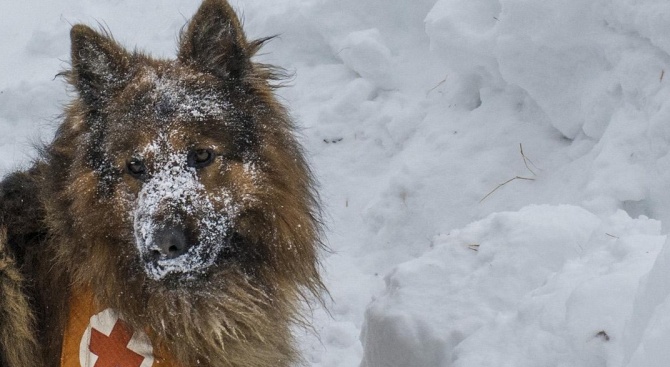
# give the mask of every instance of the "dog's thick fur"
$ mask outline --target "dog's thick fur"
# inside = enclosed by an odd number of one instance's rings
[[[181,366],[281,367],[295,364],[299,359],[289,327],[300,320],[301,299],[323,291],[318,272],[318,208],[311,175],[294,136],[292,124],[284,108],[275,99],[270,81],[277,78],[274,68],[250,61],[265,40],[248,41],[235,14],[225,0],[205,0],[181,36],[177,60],[158,60],[141,53],[126,51],[107,34],[78,24],[72,28],[72,68],[64,74],[78,95],[66,109],[64,119],[52,143],[44,147],[33,168],[7,176],[0,185],[0,367],[58,366],[71,295],[81,289],[90,289],[96,302],[114,310],[136,330],[146,330],[154,344],[169,352]],[[138,242],[145,241],[136,222],[150,216],[153,224],[170,227],[177,223],[211,260],[199,270],[156,275],[147,270],[149,261]],[[183,193],[182,204],[205,200],[209,206],[195,210],[179,207],[177,199],[154,198],[156,207],[138,208],[143,197],[166,193],[146,186],[162,184],[152,178],[166,161],[196,181],[198,194]],[[213,220],[225,229],[207,229],[215,240],[205,239],[200,221]],[[205,163],[185,168],[195,149]],[[226,243],[216,256],[209,254],[207,246],[218,247],[217,241]]]

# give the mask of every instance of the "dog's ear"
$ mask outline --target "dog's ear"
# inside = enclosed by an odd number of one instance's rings
[[[108,36],[99,33],[84,25],[78,24],[71,29],[71,48],[72,70],[70,74],[70,81],[78,91],[82,99],[92,108],[100,108],[105,104],[109,97],[119,90],[126,83],[130,73],[130,61],[131,55]]]
[[[215,75],[225,80],[242,78],[250,70],[251,66],[249,47],[239,20],[231,6],[224,0],[205,0],[188,25],[186,31],[182,34],[178,58],[180,62],[193,66],[201,70]]]

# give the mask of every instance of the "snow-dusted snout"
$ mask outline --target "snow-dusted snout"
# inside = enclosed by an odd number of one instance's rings
[[[228,205],[229,199],[222,189],[214,193],[208,192],[199,180],[197,170],[186,165],[186,154],[171,154],[169,158],[155,167],[156,171],[152,174],[139,193],[133,215],[135,242],[143,265],[148,276],[155,280],[160,280],[171,274],[178,277],[189,278],[205,271],[212,266],[230,244],[231,224],[235,216],[234,206]]]

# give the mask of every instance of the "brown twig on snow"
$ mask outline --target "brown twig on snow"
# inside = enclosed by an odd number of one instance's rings
[[[516,176],[500,184],[486,195],[479,201],[479,203],[483,202],[483,201],[503,186],[515,180],[520,180],[535,181],[535,179],[534,178],[530,178],[518,176]]]
[[[524,153],[523,148],[521,143],[519,144],[520,148],[520,153],[521,155],[525,166],[532,175],[533,173],[533,176],[536,176],[536,173],[530,168],[529,163],[535,168],[539,170],[542,170],[536,166]]]
[[[516,176],[500,184],[481,199],[479,203],[483,202],[483,201],[503,186],[515,180],[520,180],[535,181],[535,179],[533,178],[518,176]],[[524,153],[522,143],[520,143],[519,146],[521,155],[525,166],[530,173],[534,176],[536,176],[536,174],[530,166],[534,167],[535,169],[540,170]]]
[[[448,76],[444,76],[446,77],[437,84],[437,85],[430,89],[426,92],[426,95],[430,94],[430,92],[431,92],[439,87],[446,82]]]

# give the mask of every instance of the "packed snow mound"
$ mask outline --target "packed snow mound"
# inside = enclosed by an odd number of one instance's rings
[[[623,210],[603,219],[581,208],[573,206],[529,206],[517,212],[497,213],[454,232],[436,238],[434,248],[418,258],[398,266],[386,278],[386,291],[368,307],[362,336],[365,352],[363,366],[493,366],[497,365],[524,366],[604,366],[620,357],[618,353],[627,339],[625,321],[632,311],[639,279],[648,272],[665,241],[658,221],[646,218],[631,219]]]
[[[623,112],[633,107],[651,111],[657,110],[668,98],[661,77],[667,62],[665,56],[670,50],[670,42],[667,38],[670,6],[653,0],[632,3],[617,1],[590,1],[530,2],[519,0],[486,0],[474,2],[465,0],[439,0],[426,17],[426,27],[434,51],[442,55],[459,76],[473,81],[472,93],[481,86],[502,88],[513,85],[526,91],[549,117],[553,125],[571,140],[583,134],[595,139],[600,138],[615,112]]]
[[[624,358],[623,366],[632,367],[655,367],[666,366],[670,358],[668,347],[670,340],[670,241],[668,241],[663,248],[653,267],[641,283],[636,296],[632,315],[628,319],[628,323],[623,336]]]

